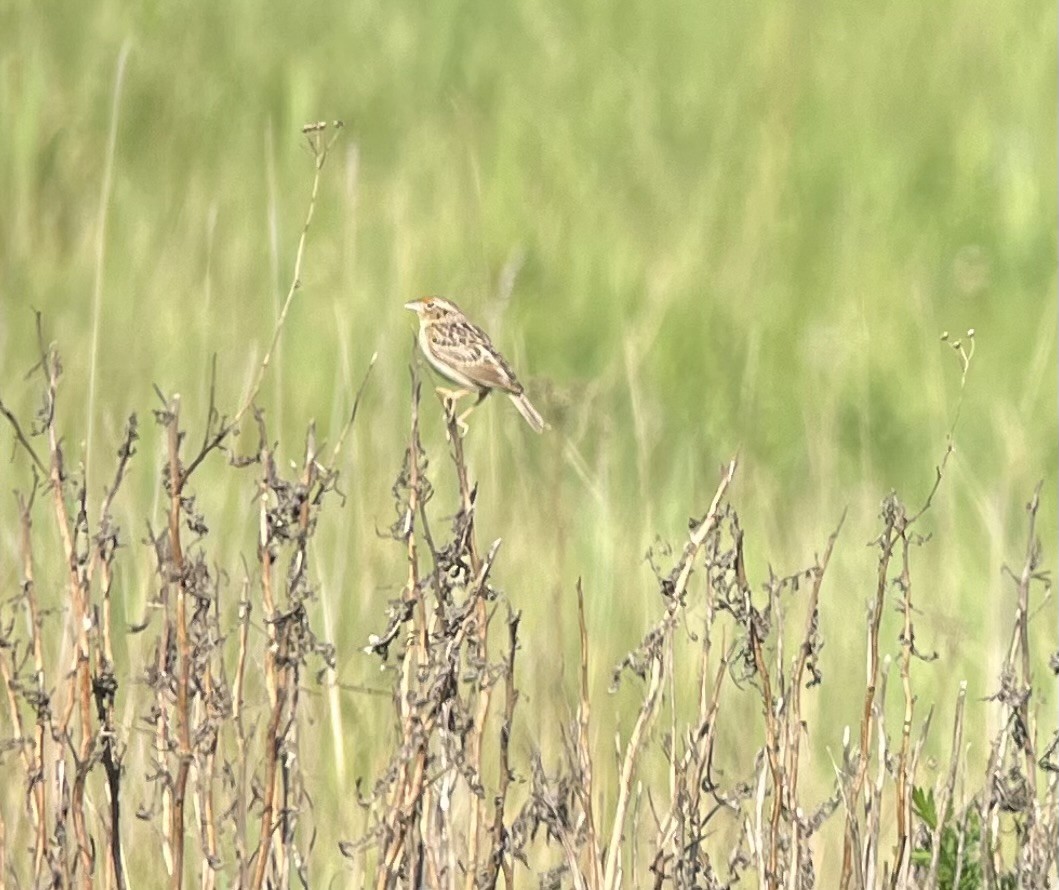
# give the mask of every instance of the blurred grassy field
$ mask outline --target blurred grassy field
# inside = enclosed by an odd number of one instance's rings
[[[218,403],[234,408],[266,346],[288,284],[313,168],[298,131],[305,121],[340,118],[347,128],[325,173],[299,292],[261,398],[286,458],[297,458],[308,422],[333,441],[372,352],[380,357],[342,462],[348,503],[326,517],[318,541],[321,616],[338,647],[342,681],[382,685],[375,663],[359,649],[402,582],[401,549],[375,535],[392,521],[390,492],[406,432],[412,321],[400,304],[425,292],[451,295],[495,334],[554,430],[533,438],[506,402],[490,402],[474,416],[468,451],[481,485],[480,534],[505,539],[495,577],[526,615],[523,624],[528,695],[516,741],[523,753],[569,718],[573,706],[574,580],[583,575],[590,613],[602,768],[627,701],[606,702],[609,668],[638,638],[658,603],[644,555],[656,538],[679,544],[689,515],[704,510],[722,462],[738,451],[742,465],[733,498],[744,516],[752,581],[809,565],[847,505],[850,512],[822,598],[828,712],[809,715],[821,782],[832,774],[826,751],[858,717],[864,610],[873,582],[876,505],[892,487],[918,505],[929,489],[959,397],[959,364],[938,335],[977,330],[954,459],[928,523],[936,538],[917,554],[921,645],[942,658],[917,670],[919,697],[947,719],[960,678],[974,700],[990,693],[1013,601],[999,569],[1022,556],[1024,500],[1043,478],[1046,565],[1055,564],[1056,476],[1056,16],[1052,3],[901,3],[853,12],[847,4],[532,3],[224,5],[0,3],[0,395],[28,417],[38,402],[22,375],[36,361],[32,309],[39,308],[65,359],[63,426],[71,463],[86,449],[91,495],[99,498],[125,415],[139,412],[145,434],[135,471],[117,507],[132,548],[160,513],[153,385],[183,393],[185,417],[205,419],[209,355],[218,354]],[[350,801],[354,780],[373,770],[387,702],[345,693],[320,699],[324,754],[316,764],[336,793],[318,811]],[[254,555],[253,479],[239,489],[218,460],[194,486],[215,527],[210,546],[222,566]],[[13,501],[0,499],[0,587],[9,597],[18,587]],[[144,556],[121,580],[124,620],[138,620],[155,583]],[[1052,620],[1036,624],[1040,672],[1058,643]],[[363,827],[353,813],[325,826],[327,844]],[[440,411],[427,403],[427,444],[441,457]],[[27,486],[29,473],[21,459],[4,466],[4,489]],[[143,644],[130,637],[119,656],[139,671]],[[114,108],[117,114],[110,189],[103,188]],[[323,858],[321,884],[342,867]],[[983,753],[982,724],[968,738]],[[128,53],[115,103],[119,56]]]

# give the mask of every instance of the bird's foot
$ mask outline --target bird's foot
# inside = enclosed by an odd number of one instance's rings
[[[465,437],[469,429],[464,420],[469,411],[457,416],[456,407],[460,399],[470,394],[467,390],[461,389],[454,390],[436,386],[435,390],[442,404],[446,421],[446,439],[451,440],[450,430],[454,425],[461,438]]]

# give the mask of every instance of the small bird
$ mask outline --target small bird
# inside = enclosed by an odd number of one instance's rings
[[[536,433],[541,433],[545,427],[544,420],[529,400],[510,366],[482,329],[470,322],[455,303],[437,296],[429,296],[405,304],[405,308],[415,312],[419,319],[418,345],[429,364],[442,376],[460,387],[460,391],[439,390],[450,406],[463,395],[477,394],[477,401],[457,419],[457,424],[466,431],[465,417],[493,390],[497,389],[507,394],[519,412]]]

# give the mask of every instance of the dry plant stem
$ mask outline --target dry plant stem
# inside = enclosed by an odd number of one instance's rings
[[[477,579],[482,575],[482,563],[476,548],[474,524],[474,493],[469,482],[459,427],[460,421],[455,415],[453,403],[445,402],[446,421],[461,498],[462,510],[467,519],[466,533],[472,576]],[[467,762],[476,780],[481,785],[482,735],[488,718],[491,690],[483,673],[475,689],[477,699],[473,731],[469,734]],[[467,870],[465,884],[466,890],[473,890],[477,878],[476,869],[483,801],[476,793],[470,799],[470,815],[467,839]],[[483,594],[484,578],[472,593],[475,597],[475,632],[472,642],[476,650],[476,657],[482,665],[488,664],[488,632],[487,605]]]
[[[169,551],[173,576],[168,580],[174,587],[176,595],[176,631],[178,670],[176,687],[177,697],[177,772],[173,782],[170,834],[169,842],[173,853],[173,872],[171,886],[176,890],[182,887],[184,854],[184,810],[188,779],[193,754],[191,741],[190,678],[192,657],[187,622],[187,606],[186,571],[180,530],[183,487],[186,477],[181,466],[179,452],[181,437],[179,427],[180,397],[174,397],[169,404],[167,426],[170,500],[168,521]]]
[[[1002,669],[1002,677],[1010,677],[1011,694],[1001,693],[996,696],[1003,703],[1002,730],[992,745],[986,777],[986,793],[982,808],[982,867],[987,883],[996,884],[1001,868],[1001,846],[997,838],[1000,823],[1001,791],[1009,741],[1021,745],[1028,801],[1023,834],[1028,840],[1018,854],[1032,856],[1037,832],[1040,807],[1037,797],[1036,764],[1036,731],[1033,713],[1029,705],[1032,692],[1032,679],[1028,632],[1030,587],[1034,580],[1047,584],[1047,576],[1037,572],[1040,555],[1040,545],[1037,539],[1036,519],[1040,504],[1040,482],[1026,508],[1028,516],[1027,546],[1023,565],[1018,576],[1005,566],[1005,573],[1014,580],[1017,592],[1017,602],[1014,625],[1008,650]],[[1029,868],[1041,868],[1040,863],[1029,863]],[[1013,727],[1020,727],[1017,739]]]
[[[43,862],[44,851],[43,842],[46,828],[43,819],[42,795],[36,794],[36,789],[43,786],[43,781],[38,779],[34,761],[36,756],[33,748],[27,745],[20,745],[20,751],[29,786],[32,814],[34,825],[34,862],[35,882],[39,877],[40,869]],[[0,675],[6,691],[14,739],[24,739],[23,725],[16,695],[15,675],[7,656],[7,647],[0,647]],[[5,879],[0,873],[0,884]]]
[[[960,820],[960,824],[958,836],[956,859],[956,867],[952,882],[950,886],[957,888],[961,886],[961,878],[964,859],[964,851],[966,835],[966,821],[969,816],[969,809]],[[984,857],[983,862],[988,861],[989,857]],[[992,883],[985,886],[995,886]]]
[[[818,559],[812,571],[812,584],[806,611],[805,627],[799,651],[791,676],[788,695],[789,702],[784,710],[782,734],[784,745],[782,764],[785,786],[783,790],[784,804],[788,813],[796,816],[798,809],[798,786],[800,770],[800,745],[804,729],[801,712],[801,698],[804,685],[804,674],[808,660],[813,651],[813,640],[817,632],[819,595],[823,579],[837,540],[847,516],[845,510],[838,525],[829,538],[822,559]],[[791,852],[789,856],[789,885],[793,888],[801,883],[802,827],[800,820],[794,817],[791,826]]]
[[[299,676],[300,658],[287,658],[280,662],[286,694],[287,718],[276,744],[285,754],[280,760],[281,772],[279,779],[283,790],[281,843],[276,850],[277,870],[281,878],[281,888],[289,888],[292,858],[297,866],[300,856],[296,841],[296,828],[303,787],[302,775],[297,766],[301,761],[298,745],[299,739],[299,723],[296,717],[299,710]],[[312,532],[311,519],[313,500],[310,496],[317,484],[319,468],[316,439],[315,424],[310,424],[306,437],[304,458],[300,481],[301,489],[304,493],[298,506],[297,533],[294,551],[288,568],[286,586],[288,603],[294,602],[309,585],[306,578],[308,571],[308,546]]]
[[[485,684],[489,681],[483,677],[477,689],[477,705],[473,730],[469,735],[468,761],[478,785],[482,785],[482,738],[489,712],[491,697],[491,687]],[[470,798],[470,819],[467,842],[467,856],[468,870],[465,884],[466,890],[473,890],[477,882],[476,865],[478,861],[480,841],[480,828],[483,821],[484,800],[475,792]],[[487,638],[488,631],[485,600],[480,595],[475,606],[476,644],[482,664],[486,664],[488,659]]]
[[[812,649],[810,641],[814,633],[817,616],[820,589],[837,540],[846,519],[845,510],[838,525],[829,538],[822,558],[813,569],[813,579],[806,611],[806,624],[801,645],[790,683],[790,709],[787,724],[787,746],[788,758],[786,770],[788,778],[788,809],[793,813],[797,805],[797,796],[800,762],[799,754],[802,735],[801,698],[804,685],[803,680],[807,661]]]
[[[621,841],[632,793],[632,782],[646,730],[654,719],[665,683],[665,655],[655,649],[651,654],[647,692],[625,750],[620,769],[618,796],[607,854],[602,886],[608,890],[617,890],[620,880]],[[733,458],[729,463],[715,493],[709,509],[700,523],[694,528],[684,549],[675,576],[666,622],[668,628],[675,611],[683,603],[694,564],[708,536],[717,525],[720,504],[735,474],[737,460]],[[670,645],[671,633],[666,632],[666,645]]]
[[[652,653],[647,692],[630,736],[622,762],[619,780],[619,793],[607,856],[603,886],[609,890],[616,890],[620,884],[620,860],[622,848],[622,835],[632,792],[633,778],[646,732],[657,712],[664,684],[664,656],[660,653]]]
[[[71,802],[71,813],[78,849],[76,870],[82,887],[91,887],[94,862],[93,848],[88,839],[84,808],[84,786],[94,739],[91,715],[90,657],[88,639],[89,611],[87,577],[78,555],[75,539],[83,519],[83,498],[76,518],[72,518],[66,503],[66,481],[59,437],[55,423],[60,362],[53,349],[45,346],[38,313],[38,339],[40,344],[41,366],[46,385],[46,433],[49,455],[48,481],[67,568],[70,600],[73,605],[76,638],[68,708],[59,726],[60,739],[70,740],[69,717],[75,700],[79,710],[81,736],[77,747],[75,776]]]
[[[264,790],[261,818],[261,831],[250,888],[258,890],[264,886],[265,874],[269,864],[271,840],[276,827],[274,819],[277,778],[277,764],[281,739],[280,725],[286,698],[286,682],[277,686],[275,699],[266,733],[266,752]],[[284,663],[287,659],[285,622],[281,627],[275,647],[266,659],[275,666],[275,662]]]
[[[489,665],[484,644],[490,616],[487,606],[491,596],[488,580],[500,543],[496,540],[483,560],[474,541],[475,488],[470,484],[461,443],[454,434],[452,457],[459,483],[460,507],[454,522],[454,539],[442,552],[432,544],[424,505],[430,487],[421,470],[427,462],[418,434],[420,386],[413,367],[412,379],[413,397],[410,440],[396,487],[400,513],[392,531],[405,547],[409,576],[400,600],[392,604],[390,622],[384,634],[370,637],[371,647],[382,655],[404,627],[409,629],[394,696],[399,738],[397,752],[377,799],[382,806],[378,829],[378,861],[375,886],[382,889],[421,878],[451,887],[496,882],[502,870],[509,884],[514,880],[508,832],[503,820],[511,774],[500,778],[500,795],[493,798],[492,819],[487,826],[481,773],[483,732],[488,719],[488,698],[498,666],[502,674],[511,664]],[[418,550],[425,542],[434,560],[432,585],[437,595],[434,608],[428,613],[426,600],[432,584],[419,573]],[[450,817],[453,807],[466,808],[469,828],[459,833]],[[502,724],[498,752],[503,774],[507,757]],[[513,713],[516,697],[513,685],[506,703]],[[463,597],[452,595],[462,587]]]
[[[588,670],[589,652],[589,642],[585,617],[583,586],[579,577],[576,587],[577,594],[580,650],[580,698],[578,712],[578,730],[577,747],[579,772],[581,781],[576,785],[587,827],[588,887],[592,890],[599,890],[603,882],[602,861],[594,810],[593,777],[592,760],[589,733],[591,712]]]
[[[719,707],[721,689],[730,664],[728,656],[723,654],[717,669],[710,699],[700,699],[699,723],[691,735],[692,740],[676,770],[684,786],[681,792],[673,795],[670,809],[658,828],[657,852],[650,868],[656,877],[655,887],[661,887],[666,875],[665,868],[667,859],[678,865],[686,853],[685,844],[677,843],[683,832],[680,823],[685,814],[682,810],[682,795],[689,795],[687,813],[697,813],[706,771],[711,760],[716,728],[716,717]],[[702,682],[700,695],[705,695],[706,682]]]
[[[170,729],[170,709],[166,693],[165,684],[159,682],[156,687],[155,698],[155,723],[154,744],[156,761],[163,765],[168,757]],[[166,677],[168,656],[172,639],[170,584],[167,580],[162,586],[160,605],[163,611],[163,619],[156,650],[154,667],[158,678]],[[164,780],[160,785],[161,808],[164,819],[167,815],[172,819],[172,783]],[[170,832],[162,832],[162,852],[166,867],[172,875],[173,865],[173,849]],[[168,568],[163,562],[163,572]]]
[[[356,419],[366,387],[379,354],[375,351],[372,355],[364,375],[355,395],[349,418],[343,427],[335,443],[328,468],[332,468],[335,464],[343,446],[344,442]]]
[[[110,810],[109,838],[110,860],[114,886],[120,890],[124,890],[125,882],[121,838],[121,787],[122,765],[119,751],[114,708],[117,686],[114,676],[111,631],[111,592],[113,580],[113,557],[118,544],[117,531],[112,526],[110,513],[114,498],[125,477],[138,437],[136,416],[132,415],[127,421],[113,481],[107,490],[101,505],[93,559],[89,567],[89,581],[95,569],[99,571],[102,608],[99,633],[94,639],[96,669],[93,683],[102,747],[101,759],[106,777]]]
[[[954,721],[949,770],[946,782],[942,787],[937,800],[937,822],[932,833],[931,844],[932,856],[925,887],[936,887],[940,860],[941,842],[950,804],[954,801],[956,779],[962,746],[964,711],[966,699],[967,681],[961,681],[959,690]],[[958,882],[954,882],[953,886],[959,887]]]
[[[909,780],[909,825],[911,825],[911,789],[915,787],[915,782],[918,771],[919,762],[929,734],[934,714],[934,708],[932,704],[928,710],[926,716],[923,720],[919,736],[912,747],[907,769]],[[912,878],[911,869],[906,874],[906,878]],[[908,851],[909,859],[911,856],[911,838]]]
[[[914,633],[912,622],[912,589],[909,564],[909,541],[905,529],[901,529],[902,563],[900,586],[903,596],[903,623],[900,664],[904,709],[896,782],[897,847],[895,852],[891,885],[894,889],[905,884],[910,866],[911,792],[915,780],[914,769],[910,770],[909,757],[909,748],[915,699],[911,687],[911,664],[913,655]]]
[[[869,614],[867,679],[861,725],[860,744],[852,783],[844,796],[846,811],[846,825],[840,886],[841,890],[848,890],[854,872],[858,830],[857,813],[871,755],[870,745],[875,711],[876,688],[879,668],[879,630],[885,598],[890,563],[897,540],[902,539],[907,549],[909,530],[930,508],[941,484],[947,464],[954,451],[954,436],[960,418],[968,373],[975,346],[972,331],[969,349],[958,342],[951,344],[957,352],[961,365],[960,389],[943,456],[936,469],[934,482],[920,510],[908,518],[896,497],[891,495],[884,504],[884,528],[876,542],[880,549],[875,597]],[[864,848],[861,852],[861,874],[867,881],[867,860],[872,854],[875,834],[864,837]],[[877,820],[879,797],[870,815]],[[911,716],[908,712],[908,695],[906,691],[906,716],[910,723]],[[911,650],[912,639],[902,641]],[[941,338],[947,341],[947,333]]]
[[[776,691],[765,661],[764,644],[758,625],[758,614],[752,606],[750,587],[746,577],[742,529],[736,535],[736,577],[744,598],[748,641],[760,687],[766,735],[765,753],[772,785],[771,806],[769,820],[767,882],[770,889],[780,887],[780,822],[784,807],[790,799],[786,769],[787,746],[785,735],[781,727],[783,705],[787,698],[785,683],[782,633],[776,634],[774,647]],[[779,586],[770,582],[768,586],[768,610],[776,624],[782,628],[784,621]],[[802,648],[810,648],[811,640],[807,638]]]
[[[779,749],[779,733],[771,688],[770,676],[764,658],[762,643],[757,631],[753,609],[747,607],[749,641],[760,683],[766,730],[766,755],[773,788],[766,875],[766,883],[769,890],[776,890],[779,886],[780,876],[778,872],[779,837],[779,826],[784,794],[784,781]],[[749,605],[749,590],[744,591]],[[741,538],[739,545],[741,554]]]
[[[32,496],[28,503],[21,495],[16,495],[20,517],[20,544],[23,596],[28,612],[34,668],[34,687],[36,698],[36,723],[33,747],[25,749],[28,790],[34,816],[34,881],[39,883],[43,868],[47,842],[47,784],[44,773],[46,732],[49,722],[39,610],[35,583],[31,529],[31,514]],[[12,699],[13,719],[18,719],[17,707]],[[12,689],[9,678],[4,676],[10,693]],[[22,731],[18,728],[18,736],[22,738]]]
[[[305,863],[296,842],[300,803],[304,800],[298,745],[299,669],[305,656],[306,634],[314,641],[305,621],[304,602],[312,587],[308,579],[308,545],[313,532],[312,515],[324,489],[318,487],[315,430],[311,425],[307,435],[303,467],[297,483],[288,483],[278,475],[262,412],[255,411],[260,440],[258,459],[262,474],[259,484],[259,558],[261,565],[262,605],[268,640],[264,661],[264,673],[272,710],[264,735],[265,759],[261,795],[260,831],[249,886],[256,889],[266,885],[281,890],[289,886],[292,870],[305,880]],[[285,576],[286,611],[278,609],[276,592],[278,556],[284,546],[293,548]]]
[[[378,890],[388,887],[398,877],[395,873],[407,835],[405,823],[412,816],[409,807],[420,800],[425,772],[427,733],[421,726],[416,739],[415,716],[411,700],[411,686],[414,673],[413,658],[420,667],[425,666],[428,656],[427,619],[423,592],[420,586],[415,528],[416,515],[421,506],[421,480],[419,470],[422,455],[419,433],[419,410],[421,387],[413,365],[411,372],[412,395],[410,440],[406,454],[409,476],[409,500],[403,522],[408,568],[408,574],[404,596],[406,602],[414,602],[416,618],[411,644],[404,655],[398,708],[401,720],[401,744],[410,744],[415,737],[414,755],[401,765],[401,776],[394,784],[388,804],[384,828],[384,836],[376,882]]]
[[[1032,688],[1032,677],[1030,644],[1028,630],[1030,611],[1029,597],[1031,584],[1034,580],[1039,556],[1039,544],[1036,531],[1036,519],[1040,504],[1040,494],[1042,483],[1038,483],[1031,500],[1027,506],[1029,517],[1028,539],[1023,567],[1017,578],[1018,604],[1016,628],[1020,658],[1021,683],[1027,694],[1022,697],[1018,710],[1018,716],[1026,731],[1026,740],[1023,748],[1025,773],[1029,788],[1030,799],[1037,803],[1036,730],[1034,713],[1030,706],[1029,692]],[[1033,819],[1035,807],[1030,813]]]
[[[238,862],[239,876],[238,886],[247,887],[249,880],[249,858],[247,844],[247,812],[248,806],[246,790],[248,766],[246,733],[243,718],[246,663],[248,651],[251,606],[249,598],[250,579],[248,573],[244,578],[240,600],[238,650],[232,698],[233,704],[233,718],[237,754],[235,806],[235,849]]]
[[[414,656],[421,668],[426,664],[428,644],[425,603],[419,584],[415,521],[420,495],[418,413],[421,389],[413,367],[412,376],[412,410],[410,443],[406,452],[410,476],[409,499],[405,521],[408,571],[405,594],[406,599],[416,603],[417,625],[412,637],[413,643],[406,652],[402,669],[402,680],[399,707],[402,717],[402,737],[406,740],[411,739],[414,730],[412,708],[410,699]],[[389,845],[384,854],[383,865],[379,870],[379,887],[386,886],[391,879],[390,870],[395,866],[405,839],[405,833],[400,823],[402,793],[406,791],[407,773],[405,781],[397,784],[390,802],[389,812],[392,817],[387,826]],[[416,751],[411,775],[422,776],[425,752],[420,745]]]
[[[14,739],[25,739],[23,725],[16,695],[15,674],[7,656],[8,646],[0,646],[0,672],[3,676],[4,686],[7,696]],[[33,763],[33,749],[23,744],[18,746],[28,778],[31,782],[34,774]]]
[[[218,836],[214,800],[215,778],[215,758],[218,741],[218,729],[206,718],[207,737],[199,745],[200,754],[196,762],[198,793],[200,804],[200,828],[204,855],[200,873],[200,885],[203,890],[212,890],[216,882],[215,865],[220,862],[218,851]],[[214,685],[215,681],[211,667],[207,664],[203,681],[203,708],[208,711],[217,694]],[[214,601],[214,620],[217,639],[221,638],[219,615],[220,599],[219,595]]]
[[[45,390],[44,405],[40,415],[48,449],[47,467],[28,442],[15,416],[0,402],[0,411],[14,428],[16,440],[47,479],[66,563],[75,639],[65,707],[57,725],[52,721],[44,675],[39,614],[35,594],[30,538],[30,505],[19,497],[24,600],[27,604],[34,662],[35,708],[37,712],[36,738],[27,762],[28,791],[34,816],[34,878],[40,881],[46,849],[46,796],[44,769],[45,734],[49,732],[56,739],[55,782],[57,795],[68,802],[57,816],[54,838],[53,879],[91,886],[95,858],[85,819],[85,787],[97,735],[92,723],[91,698],[95,688],[104,750],[102,759],[108,778],[111,799],[110,850],[119,863],[114,881],[122,887],[117,787],[120,770],[115,758],[112,708],[115,685],[111,664],[109,616],[110,562],[117,539],[109,524],[109,507],[125,472],[136,435],[134,417],[127,427],[113,486],[105,496],[91,558],[81,555],[89,540],[85,486],[83,482],[74,491],[75,513],[67,505],[68,485],[56,423],[58,383],[62,368],[57,352],[45,343],[40,313],[36,314],[41,373]],[[101,564],[103,576],[102,635],[89,631],[100,626],[91,604],[91,588],[94,571]],[[61,857],[65,843],[67,815],[72,821],[77,850],[73,871]],[[68,791],[65,749],[68,744],[74,755],[74,784]],[[70,723],[76,709],[79,716],[79,737],[75,743]],[[93,683],[92,657],[96,665]]]
[[[191,476],[210,453],[220,447],[228,437],[238,426],[255,401],[274,355],[293,299],[299,288],[308,232],[314,217],[322,171],[328,156],[339,135],[342,125],[341,121],[334,121],[332,135],[326,140],[323,135],[328,125],[308,125],[302,129],[314,158],[314,175],[309,202],[298,243],[290,286],[275,325],[269,347],[258,368],[250,388],[236,412],[231,419],[220,418],[213,402],[213,388],[211,384],[210,408],[202,445],[199,451],[188,463],[184,471],[185,479]],[[7,413],[0,402],[0,411]],[[352,423],[352,416],[346,428]]]
[[[269,347],[259,367],[253,383],[244,401],[226,428],[225,434],[236,427],[251,406],[259,391],[278,344],[280,335],[295,294],[300,287],[300,279],[308,232],[314,217],[322,171],[330,151],[340,134],[341,122],[336,121],[332,134],[325,141],[322,130],[313,130],[307,134],[308,143],[313,153],[315,170],[308,207],[299,238],[291,282],[275,326]]]
[[[866,685],[861,724],[860,740],[852,786],[846,796],[846,827],[840,885],[842,890],[847,890],[853,874],[854,858],[858,853],[856,839],[857,811],[870,760],[875,701],[879,672],[879,633],[883,610],[889,566],[896,540],[894,530],[894,517],[890,515],[878,540],[881,550],[878,562],[876,591],[869,615],[867,669]]]
[[[883,663],[877,699],[873,712],[877,749],[877,766],[875,780],[866,787],[864,808],[868,815],[861,842],[862,846],[859,852],[859,866],[864,877],[864,886],[871,889],[877,886],[876,876],[881,832],[880,828],[884,786],[888,776],[888,765],[891,761],[888,735],[885,724],[884,716],[890,661],[888,656]]]
[[[187,628],[187,580],[180,540],[180,522],[181,500],[186,482],[210,452],[218,448],[241,421],[256,397],[275,351],[291,303],[298,288],[308,232],[315,210],[322,170],[329,151],[337,138],[340,123],[336,122],[334,133],[325,141],[322,127],[310,127],[306,132],[314,157],[315,172],[309,205],[299,240],[291,285],[274,329],[270,345],[257,371],[252,385],[243,402],[231,420],[220,419],[214,406],[212,385],[208,419],[201,449],[183,468],[180,464],[179,400],[175,398],[167,405],[166,420],[169,436],[169,482],[170,488],[169,543],[171,575],[175,575],[177,602],[176,632],[179,667],[177,682],[178,770],[169,792],[172,800],[171,822],[167,846],[173,857],[173,888],[179,888],[182,883],[183,861],[183,810],[191,758],[189,688],[190,655]],[[161,692],[156,742],[160,755],[164,754],[167,745],[166,704]],[[168,641],[166,629],[159,653],[159,671],[164,672]],[[273,672],[267,679],[273,706],[276,698],[276,679]],[[274,615],[274,606],[266,604],[267,617]],[[274,643],[274,629],[270,626],[270,640]],[[163,787],[163,807],[167,792]]]
[[[107,693],[102,683],[96,683],[97,713],[102,729],[102,761],[107,781],[110,810],[109,843],[115,887],[124,890],[125,886],[121,837],[121,758],[117,751],[117,731],[114,716],[114,691]],[[111,563],[106,560],[101,571],[105,608],[105,626],[109,627],[109,595],[112,583]],[[105,650],[107,670],[111,671],[112,657],[107,630]]]
[[[419,466],[420,448],[418,407],[421,395],[421,385],[413,367],[412,373],[413,401],[408,459],[409,463],[410,485],[408,511],[406,519],[407,535],[406,541],[408,569],[405,597],[415,600],[418,619],[418,650],[417,655],[420,667],[424,667],[428,659],[428,624],[424,591],[420,590],[415,517],[422,510],[420,470]]]
[[[499,868],[503,869],[506,887],[510,890],[514,887],[513,865],[507,849],[507,832],[504,821],[504,813],[512,772],[509,759],[509,746],[514,717],[514,711],[518,698],[514,675],[520,613],[513,613],[508,617],[509,649],[506,661],[505,682],[504,721],[500,731],[499,760],[499,785],[495,800],[492,832],[493,848],[488,867],[486,887],[491,888],[496,886]]]
[[[273,554],[268,512],[270,496],[269,482],[273,474],[273,457],[264,427],[263,417],[259,414],[257,418],[259,426],[261,439],[259,454],[263,475],[260,485],[259,508],[259,560],[261,564],[261,580],[262,606],[268,642],[269,651],[274,653],[277,643],[276,607],[273,586]],[[275,658],[265,658],[265,678],[270,704],[274,707],[276,703],[278,682]]]
[[[781,880],[779,860],[780,834],[780,822],[784,804],[790,800],[784,765],[784,752],[780,750],[783,741],[771,678],[765,659],[762,640],[757,626],[757,614],[752,606],[750,588],[746,580],[743,550],[743,533],[739,531],[736,538],[736,572],[739,586],[743,594],[749,644],[760,686],[765,723],[766,741],[765,750],[772,786],[772,797],[769,821],[768,855],[765,879],[769,890],[777,890]],[[782,619],[776,589],[770,586],[770,609],[777,617],[777,622],[782,624]],[[782,684],[782,654],[780,636],[777,641],[778,680],[780,702],[784,698]],[[803,647],[803,653],[810,644],[808,637]]]
[[[693,532],[684,550],[677,579],[674,588],[674,597],[679,600],[683,598],[697,556],[708,536],[718,522],[718,508],[732,481],[737,467],[737,459],[733,457],[728,464],[706,515]]]
[[[562,847],[570,878],[575,890],[589,890],[581,870],[578,866],[578,852],[568,831],[562,830],[559,834],[559,842]]]
[[[279,646],[277,617],[273,587],[273,558],[271,534],[269,524],[270,481],[274,476],[273,458],[262,413],[258,412],[256,418],[259,429],[259,459],[262,470],[259,500],[259,558],[261,569],[262,606],[268,641],[264,664],[265,683],[271,707],[271,714],[265,737],[266,755],[266,775],[259,841],[255,855],[255,863],[250,886],[256,890],[262,887],[270,856],[277,778],[276,763],[279,728],[283,704],[277,667],[277,659]]]
[[[754,824],[750,828],[750,816],[746,817],[748,826],[746,830],[746,834],[755,858],[758,876],[758,888],[767,887],[769,880],[768,866],[765,857],[763,820],[764,800],[767,788],[767,759],[759,756],[757,771],[756,788],[754,796]]]
[[[13,430],[17,442],[31,459],[34,465],[43,477],[49,476],[49,470],[28,440],[17,418],[0,398],[0,413],[7,419]],[[38,312],[38,326],[40,322],[40,316]]]
[[[406,711],[404,721],[406,738],[411,738],[414,728],[411,698],[414,674],[425,672],[429,661],[429,634],[425,592],[420,583],[415,518],[423,506],[421,501],[420,450],[418,407],[421,393],[419,382],[413,366],[412,373],[413,401],[409,448],[407,453],[409,464],[410,486],[407,519],[407,537],[406,541],[408,570],[405,597],[415,602],[415,616],[410,643],[406,651],[401,700]],[[417,746],[412,775],[415,783],[415,798],[424,816],[432,812],[429,787],[422,784],[427,762],[426,739]],[[423,848],[421,831],[411,840],[410,849],[417,852]],[[396,837],[404,841],[405,834],[396,823],[393,828]],[[412,831],[414,827],[410,821],[407,830]],[[437,868],[428,866],[433,873]]]

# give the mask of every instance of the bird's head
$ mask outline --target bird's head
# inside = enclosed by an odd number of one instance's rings
[[[421,321],[427,322],[440,320],[449,317],[462,315],[461,310],[452,302],[439,296],[428,296],[404,304],[404,308],[414,311],[419,317]]]

